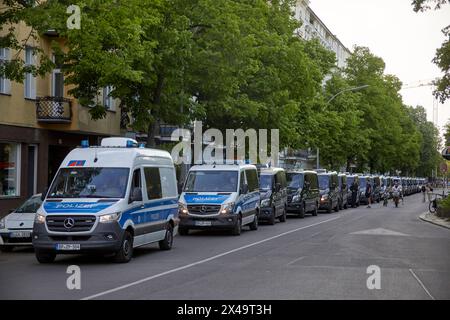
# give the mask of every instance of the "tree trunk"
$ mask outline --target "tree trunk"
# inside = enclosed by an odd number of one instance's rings
[[[150,147],[156,147],[156,138],[155,138],[159,133],[161,120],[159,118],[157,114],[156,117],[152,111],[152,115],[154,115],[154,119],[153,122],[149,123],[147,133],[147,146]],[[157,83],[153,94],[153,105],[158,107],[161,101],[161,96],[163,88],[164,80],[164,76],[161,74],[159,74],[157,79]]]

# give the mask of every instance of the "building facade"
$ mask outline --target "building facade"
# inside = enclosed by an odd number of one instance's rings
[[[64,75],[57,66],[52,72],[41,78],[26,73],[23,83],[18,83],[0,77],[0,216],[4,216],[10,210],[15,208],[31,195],[41,192],[48,186],[62,161],[69,151],[80,144],[81,140],[89,140],[91,144],[97,144],[102,137],[121,135],[121,113],[118,109],[118,103],[108,96],[110,91],[107,87],[98,95],[107,109],[106,118],[96,121],[92,120],[89,113],[89,107],[81,106],[78,101],[68,94],[70,87],[64,84]],[[38,63],[36,58],[33,54],[33,47],[42,48],[48,56],[52,56],[51,44],[53,40],[60,41],[55,35],[50,32],[37,39],[30,38],[24,51],[17,52],[8,48],[0,48],[0,62],[19,56],[29,65]],[[19,40],[23,40],[29,32],[28,26],[19,24],[16,30]]]
[[[294,9],[295,18],[301,22],[302,26],[295,31],[297,35],[306,40],[310,40],[317,37],[324,47],[336,53],[337,65],[340,69],[346,66],[346,60],[350,57],[351,53],[349,49],[334,35],[322,21],[309,6],[310,2],[309,0],[298,0]]]

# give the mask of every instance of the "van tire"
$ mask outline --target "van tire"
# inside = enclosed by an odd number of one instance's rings
[[[272,209],[272,213],[269,218],[268,220],[268,224],[271,225],[275,225],[275,223],[276,209],[274,206]]]
[[[318,216],[319,205],[317,202],[314,210],[312,213],[312,216]]]
[[[178,232],[179,235],[183,236],[187,236],[189,233],[189,229],[184,227],[179,227]]]
[[[171,224],[169,223],[168,222],[166,229],[166,231],[165,236],[163,240],[159,241],[159,246],[160,250],[169,250],[172,248],[173,242],[173,228]]]
[[[331,213],[333,209],[332,201],[331,200],[327,209],[327,213]]]
[[[286,222],[287,218],[287,211],[285,206],[284,206],[282,215],[279,217],[279,221],[282,223]]]
[[[258,222],[259,224],[258,217],[258,213],[256,212],[254,219],[254,221],[250,224],[249,225],[250,230],[252,231],[256,231],[258,228]]]
[[[340,208],[339,201],[338,202],[334,210],[336,211],[334,212],[339,212]]]
[[[120,249],[116,254],[114,257],[114,261],[118,263],[128,263],[131,259],[133,255],[133,237],[132,235],[129,231],[125,231]]]
[[[302,219],[305,217],[306,210],[306,206],[304,202],[302,205],[301,211],[300,209],[299,217]]]
[[[231,232],[232,235],[235,236],[239,236],[241,234],[242,228],[242,218],[239,216]]]
[[[56,253],[47,252],[43,252],[39,250],[36,250],[35,253],[37,261],[42,264],[46,264],[54,262],[54,261],[56,257]]]
[[[13,251],[14,247],[15,246],[0,246],[0,252],[6,253],[11,252]]]

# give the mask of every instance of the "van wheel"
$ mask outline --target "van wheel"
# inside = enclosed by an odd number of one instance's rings
[[[116,254],[114,258],[115,262],[120,263],[126,263],[130,261],[132,257],[133,253],[133,238],[130,232],[129,231],[125,231],[124,238],[123,236],[122,244],[120,249]]]
[[[348,208],[348,200],[347,200],[344,205],[345,206],[343,206],[346,211]]]
[[[37,261],[42,264],[45,264],[54,262],[56,255],[55,253],[48,252],[44,252],[37,250],[36,249],[35,253]]]
[[[232,235],[237,236],[239,236],[241,234],[242,226],[242,219],[243,218],[239,217],[238,218],[235,225],[232,230]]]
[[[249,226],[250,230],[255,231],[258,229],[258,215],[256,212],[254,219],[254,220]]]
[[[279,217],[279,221],[283,223],[286,222],[287,214],[286,207],[284,207],[283,210],[283,212],[281,216]]]
[[[299,217],[302,219],[305,217],[306,210],[306,206],[304,202],[302,205],[301,211],[300,209]]]
[[[334,212],[339,212],[340,208],[339,201],[338,202],[334,210],[336,211]]]
[[[188,228],[180,227],[179,226],[178,233],[179,235],[183,236],[187,236],[189,234],[189,230]]]
[[[268,224],[271,225],[275,225],[275,221],[276,209],[274,206],[272,209],[272,213],[268,221]]]
[[[171,224],[169,222],[166,228],[165,238],[163,240],[159,241],[159,248],[162,250],[169,250],[172,248],[173,242],[173,228]]]
[[[343,210],[344,208],[343,201],[340,201],[339,206],[339,210]]]
[[[318,211],[319,205],[317,202],[314,210],[312,213],[313,216],[318,216]]]
[[[327,209],[327,213],[331,213],[333,209],[332,201],[331,200]]]
[[[9,253],[7,252],[12,252],[14,248],[14,246],[0,246],[0,252]]]

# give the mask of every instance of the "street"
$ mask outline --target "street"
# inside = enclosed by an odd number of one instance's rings
[[[290,216],[286,223],[278,223],[274,226],[261,225],[258,231],[244,231],[241,236],[235,237],[222,232],[195,232],[188,236],[176,236],[172,251],[161,251],[154,245],[137,249],[133,260],[127,264],[116,264],[105,258],[86,256],[58,256],[54,264],[39,264],[36,260],[32,249],[22,249],[9,253],[0,253],[0,299],[193,299],[271,299],[450,299],[450,230],[421,221],[418,216],[427,210],[428,203],[422,203],[422,196],[418,194],[405,199],[405,203],[395,210],[391,201],[388,208],[376,203],[370,210],[363,206],[330,214],[321,213],[318,217],[306,216],[305,220]],[[69,276],[66,272],[68,265],[78,265],[81,269],[81,290],[69,290],[65,285]],[[367,268],[373,265],[380,267],[381,289],[369,290],[366,283],[369,276]]]

